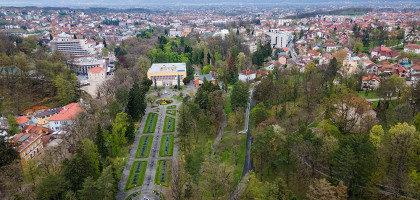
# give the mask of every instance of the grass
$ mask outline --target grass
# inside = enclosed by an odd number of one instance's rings
[[[165,119],[163,128],[163,132],[174,132],[175,130],[175,118],[169,117],[170,116],[165,116]],[[171,121],[171,126],[169,127],[168,128],[169,122],[170,119]]]
[[[141,192],[142,191],[137,191],[139,192],[135,192],[129,195],[125,200],[132,200],[134,196],[135,197],[140,196]]]
[[[179,95],[175,95],[170,98],[172,98],[180,102],[184,101],[183,100],[183,97],[180,97]]]
[[[170,160],[159,160],[158,163],[157,169],[156,169],[155,184],[157,186],[162,185],[160,186],[168,187],[169,185],[170,176],[171,162]],[[161,182],[162,178],[162,172],[165,172],[164,178],[164,182]],[[166,166],[164,171],[163,169],[163,165],[164,161],[166,161]]]
[[[156,125],[158,118],[158,114],[156,113],[149,113],[147,118],[146,121],[143,132],[144,133],[154,133],[155,131]],[[150,124],[150,121],[153,120],[152,124]],[[151,127],[149,132],[148,132],[149,128],[150,125]]]
[[[167,135],[163,135],[161,139],[159,154],[160,157],[165,157],[172,156],[173,154],[174,139],[174,135],[172,134],[165,134]],[[167,153],[165,156],[165,151],[166,137],[169,136],[168,145]]]
[[[153,136],[142,136],[140,140],[136,154],[135,158],[148,158],[150,153],[151,148],[153,140]],[[141,150],[144,145],[146,148],[145,152],[143,156],[141,156]],[[144,143],[147,137],[148,137],[148,141],[147,142],[145,146]]]
[[[236,184],[238,183],[242,175],[243,167],[244,167],[246,148],[246,134],[239,134],[239,135],[232,133],[225,133],[222,138],[219,145],[216,150],[216,156],[218,156],[221,160],[221,162],[226,163],[234,167],[234,180]],[[236,164],[233,158],[233,152],[235,152],[236,156]],[[231,148],[236,145],[235,144],[239,146],[236,148]],[[239,138],[234,138],[237,137]]]
[[[166,110],[166,114],[167,114],[171,115],[176,116],[176,110]]]
[[[144,179],[145,173],[147,166],[147,161],[135,161],[137,162],[133,162],[127,182],[125,187],[125,191],[128,191],[136,187],[142,186]],[[137,180],[137,184],[133,184],[133,180],[135,175],[139,176],[138,177]],[[137,173],[137,169],[138,163],[142,163],[139,171]]]
[[[317,127],[319,123],[323,120],[321,117],[318,117],[313,123],[308,126],[308,128],[313,128]]]
[[[225,98],[226,100],[224,108],[225,114],[227,115],[233,111],[232,107],[231,106],[230,99],[230,95],[226,95]]]
[[[366,92],[364,91],[359,91],[358,93],[359,97],[369,99],[374,99],[381,98],[381,96],[375,92],[373,91],[369,91],[366,97]]]
[[[176,109],[176,105],[171,105],[166,108],[168,109]]]

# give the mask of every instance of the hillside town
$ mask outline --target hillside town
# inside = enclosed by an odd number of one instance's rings
[[[420,199],[419,133],[420,125],[420,92],[417,88],[420,80],[420,12],[418,8],[400,10],[396,9],[346,8],[329,11],[276,8],[195,9],[169,10],[137,9],[86,9],[27,7],[0,7],[0,131],[1,141],[0,199],[275,199],[321,199]]]

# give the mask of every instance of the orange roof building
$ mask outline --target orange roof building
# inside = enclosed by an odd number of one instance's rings
[[[34,159],[38,156],[43,152],[44,148],[42,140],[42,134],[30,133],[20,133],[14,137],[13,138],[10,142],[15,143],[17,146],[13,148],[18,152],[21,159],[21,163],[24,167],[28,161],[32,159]]]
[[[48,124],[50,129],[54,131],[57,131],[61,129],[62,125],[67,124],[71,124],[73,120],[75,120],[77,116],[83,109],[80,105],[79,103],[72,103],[63,107],[63,111],[62,109],[59,113],[55,114],[48,119]]]

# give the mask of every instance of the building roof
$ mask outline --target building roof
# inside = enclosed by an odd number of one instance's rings
[[[96,67],[89,69],[88,72],[91,73],[99,73],[105,70],[105,68],[101,67]]]
[[[59,113],[61,109],[57,108],[55,108],[53,109],[47,110],[39,113],[35,115],[34,116],[34,117],[39,118],[47,116],[50,116],[54,114]]]
[[[18,133],[11,141],[19,146],[14,147],[16,151],[20,152],[25,149],[28,145],[32,144],[37,139],[42,136],[40,135],[42,134],[28,133]]]
[[[82,108],[78,103],[72,103],[65,106],[64,105],[64,109],[59,112],[60,113],[55,114],[51,117],[50,117],[48,121],[61,121],[74,120],[77,116],[83,109]]]
[[[19,116],[21,117],[17,117],[16,120],[19,125],[21,125],[30,121],[29,120],[26,116]]]
[[[152,73],[167,72],[186,72],[186,63],[153,63],[151,67],[149,68],[148,73]]]
[[[404,48],[411,49],[420,49],[420,45],[416,44],[409,44],[405,46],[404,47]]]
[[[38,126],[30,125],[26,125],[22,128],[22,132],[25,133],[31,133],[40,134],[40,133],[44,135],[47,135],[52,133],[53,131],[47,128],[37,125]]]
[[[370,74],[370,75],[362,77],[362,81],[369,81],[374,79],[378,81],[379,82],[381,82],[380,78],[377,76],[373,74]]]

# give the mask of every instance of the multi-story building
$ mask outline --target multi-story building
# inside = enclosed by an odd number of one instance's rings
[[[69,35],[63,35],[59,37],[54,39],[51,43],[52,45],[52,49],[60,52],[65,56],[70,57],[74,57],[85,56],[94,54],[94,48],[88,44],[86,39],[72,39],[74,38],[67,36]]]
[[[183,86],[183,78],[187,76],[186,69],[186,63],[154,63],[150,68],[147,73],[147,75],[148,79],[152,80],[157,86],[170,86],[177,85],[178,83],[178,78],[181,86],[182,84]]]
[[[71,70],[77,74],[78,75],[88,75],[89,70],[97,67],[104,68],[104,65],[108,65],[105,61],[104,59],[97,59],[93,57],[82,57],[84,58],[73,59],[68,61],[67,64]]]
[[[14,137],[13,138],[11,142],[12,142],[18,146],[14,147],[17,152],[18,152],[21,159],[21,163],[24,167],[28,161],[35,158],[41,154],[42,154],[44,147],[43,148],[42,138],[42,134],[30,133],[20,133]]]
[[[51,130],[56,131],[61,130],[63,125],[69,125],[73,123],[73,120],[75,120],[77,116],[83,109],[80,105],[79,103],[72,103],[63,107],[63,108],[59,113],[55,114],[48,119],[48,125]]]
[[[34,115],[34,116],[36,120],[37,124],[42,125],[44,125],[48,123],[48,119],[55,114],[59,113],[60,111],[60,109],[49,109],[51,110],[47,110]]]
[[[289,33],[285,32],[266,32],[265,35],[266,41],[269,41],[273,48],[280,48],[287,47],[293,36]]]

